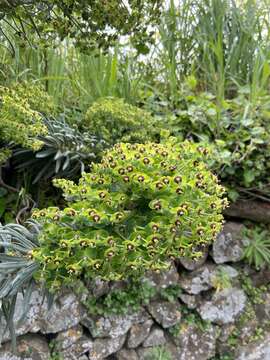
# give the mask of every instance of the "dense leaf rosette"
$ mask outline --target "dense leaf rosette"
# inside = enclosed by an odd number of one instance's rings
[[[79,276],[94,277],[98,276],[104,279],[111,280],[125,278],[132,275],[140,275],[149,268],[158,271],[169,266],[170,261],[180,256],[195,258],[199,256],[201,248],[212,242],[222,225],[222,209],[227,206],[227,200],[223,198],[224,190],[218,183],[217,177],[209,171],[202,159],[208,152],[206,148],[186,142],[180,145],[169,139],[167,144],[118,144],[106,152],[100,164],[93,164],[91,173],[84,174],[80,180],[78,185],[69,180],[56,180],[55,185],[63,189],[68,205],[65,209],[51,208],[35,211],[33,216],[43,223],[43,229],[39,237],[40,247],[29,254],[41,264],[38,278],[44,279],[50,287],[56,287],[71,282]]]

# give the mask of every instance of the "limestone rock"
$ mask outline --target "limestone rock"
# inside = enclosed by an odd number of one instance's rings
[[[88,285],[88,288],[90,292],[93,296],[97,298],[108,293],[110,290],[109,282],[107,281],[102,280],[98,278],[94,280]]]
[[[161,359],[179,360],[180,356],[181,350],[178,348],[172,343],[168,341],[164,345],[157,347],[149,347],[147,348],[141,347],[137,349],[138,359],[141,360],[154,360],[158,359],[163,360]]]
[[[40,320],[40,311],[42,302],[42,298],[38,290],[34,290],[29,301],[29,308],[27,313],[22,324],[18,325],[19,320],[21,319],[24,313],[24,306],[25,306],[22,293],[18,293],[15,310],[14,316],[14,320],[16,331],[16,335],[18,336],[26,334],[30,332],[35,333],[40,330],[39,318]],[[11,339],[9,331],[5,332],[6,324],[2,318],[0,324],[0,342],[5,342]]]
[[[208,248],[206,247],[202,249],[199,250],[202,252],[202,256],[200,258],[193,260],[189,258],[181,257],[179,259],[180,264],[186,269],[190,271],[193,271],[199,268],[205,263],[208,256]]]
[[[109,338],[97,339],[94,341],[92,349],[89,352],[89,359],[94,360],[100,360],[104,359],[120,350],[124,344],[125,340],[125,335],[117,338]]]
[[[140,360],[135,350],[131,349],[121,349],[116,355],[116,359],[119,360]]]
[[[205,264],[200,268],[194,271],[187,274],[186,273],[181,276],[179,282],[181,287],[189,294],[194,295],[199,295],[202,291],[206,291],[214,287],[216,280],[220,275],[221,272],[227,275],[229,279],[233,279],[237,277],[239,272],[230,266],[226,265],[221,265],[217,266],[213,264]]]
[[[242,235],[243,228],[243,224],[234,222],[227,222],[224,226],[222,232],[218,235],[216,240],[213,244],[213,251],[212,256],[216,264],[220,264],[228,262],[235,262],[240,261],[243,255],[244,251],[245,240],[243,238],[243,233]]]
[[[159,273],[151,271],[147,272],[146,277],[145,275],[145,280],[150,282],[152,285],[157,287],[160,289],[164,289],[170,286],[177,284],[179,279],[179,275],[177,270],[174,264],[173,263],[169,270],[164,270]]]
[[[73,293],[64,293],[59,296],[53,304],[52,308],[49,311],[46,303],[42,306],[39,320],[39,324],[41,333],[45,334],[50,333],[56,333],[70,328],[79,324],[84,317],[85,313],[83,308],[76,297]]]
[[[55,333],[65,330],[78,324],[85,315],[83,308],[73,293],[62,293],[55,301],[52,307],[48,310],[47,302],[43,301],[43,297],[40,291],[36,288],[33,292],[30,298],[28,311],[24,317],[24,321],[18,324],[24,313],[25,309],[24,299],[21,293],[18,294],[15,311],[14,318],[16,333],[17,336],[23,335],[29,333],[34,333],[41,332],[42,334]],[[10,335],[8,331],[4,333],[5,327],[3,320],[0,324],[0,342],[4,342],[10,340]]]
[[[68,360],[72,360],[79,359],[84,356],[87,352],[92,350],[93,348],[93,341],[88,337],[84,335],[83,336],[70,346],[67,348],[60,351],[59,350],[59,354],[63,359]]]
[[[59,333],[55,339],[56,345],[56,349],[60,355],[63,359],[68,360],[78,359],[82,357],[87,352],[92,349],[93,345],[93,341],[88,337],[84,335],[81,327],[77,326],[64,331]]]
[[[17,355],[13,355],[10,343],[5,344],[0,350],[0,360],[22,360],[20,359],[27,360],[48,360],[50,356],[50,352],[48,344],[46,340],[42,336],[34,334],[29,334],[22,336],[17,339]]]
[[[188,309],[195,309],[197,306],[197,300],[196,296],[185,294],[184,293],[179,295],[179,299],[186,305]]]
[[[78,325],[78,326],[70,328],[70,329],[63,331],[58,333],[57,337],[55,338],[55,342],[57,345],[57,349],[65,349],[69,347],[75,343],[83,336],[83,332],[82,327]]]
[[[177,302],[171,302],[162,300],[158,300],[150,303],[147,307],[148,310],[152,316],[163,328],[167,328],[175,325],[175,324],[179,323],[181,319],[180,305],[177,300]]]
[[[127,342],[127,347],[131,349],[132,348],[136,348],[146,339],[150,332],[151,328],[153,324],[153,320],[151,319],[150,319],[145,322],[141,324],[136,324],[131,327]]]
[[[106,337],[113,338],[117,338],[127,333],[133,324],[142,323],[148,319],[149,315],[143,310],[137,312],[132,314],[116,315],[109,315],[105,317],[101,316],[88,317],[82,320],[82,324],[88,328],[91,334],[95,338],[101,338]]]
[[[247,299],[245,294],[243,290],[235,288],[228,288],[216,293],[210,301],[204,301],[198,309],[198,311],[203,320],[209,321],[217,324],[222,325],[232,323],[236,320],[239,315],[244,311]]]
[[[166,343],[166,339],[164,333],[164,332],[161,328],[154,326],[151,330],[150,334],[149,335],[145,341],[143,343],[143,347],[155,347],[163,345]]]
[[[177,338],[174,338],[175,345],[181,349],[178,360],[206,360],[211,358],[215,355],[216,341],[218,334],[217,327],[210,325],[205,329],[203,330],[194,324],[186,324],[181,330],[181,331]]]
[[[264,339],[257,342],[256,343],[252,343],[246,346],[238,348],[236,352],[235,360],[269,360],[270,358],[270,335],[268,334]]]

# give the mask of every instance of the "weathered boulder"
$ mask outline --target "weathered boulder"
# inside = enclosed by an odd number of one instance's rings
[[[29,308],[23,322],[19,326],[18,324],[20,320],[24,314],[25,310],[25,305],[23,299],[23,295],[20,293],[18,294],[16,304],[14,316],[14,320],[16,331],[17,336],[23,335],[29,333],[37,333],[40,329],[40,322],[39,324],[42,302],[42,298],[38,290],[34,290],[29,301]],[[5,342],[11,339],[8,329],[6,332],[6,324],[3,319],[0,323],[0,342]]]
[[[95,340],[91,349],[89,352],[89,359],[94,360],[100,360],[104,359],[113,354],[119,351],[123,346],[126,338],[125,335],[115,338],[109,338],[97,339]]]
[[[83,330],[81,326],[79,325],[58,333],[55,339],[55,342],[57,346],[57,350],[63,349],[67,349],[68,348],[72,345],[76,343],[83,335]]]
[[[12,353],[11,344],[7,342],[0,350],[0,360],[47,360],[50,358],[50,350],[46,339],[39,335],[33,334],[29,334],[22,336],[17,339],[17,351],[16,355]]]
[[[163,345],[166,343],[166,339],[164,333],[164,331],[160,328],[156,326],[154,326],[151,330],[150,334],[149,335],[145,341],[143,343],[143,347],[155,347]]]
[[[217,327],[210,325],[203,330],[194,324],[185,324],[185,326],[182,326],[181,330],[178,336],[174,337],[174,341],[178,348],[181,350],[179,356],[178,360],[206,360],[211,358],[215,355],[216,341],[218,334]]]
[[[181,318],[180,305],[178,301],[174,302],[171,302],[163,300],[157,300],[152,302],[146,307],[152,316],[156,321],[158,323],[164,328],[167,328],[173,326],[178,323],[180,322]]]
[[[94,316],[92,317],[88,316],[81,321],[84,326],[88,328],[91,334],[95,338],[101,338],[105,337],[114,338],[118,338],[128,332],[132,325],[145,322],[149,317],[145,310],[141,310],[131,314],[111,315],[105,316],[107,317],[101,316]]]
[[[201,251],[202,255],[202,256],[197,259],[192,260],[192,259],[184,257],[180,257],[178,260],[181,265],[186,269],[190,271],[193,271],[199,268],[205,263],[208,256],[208,247],[203,248],[199,249]]]
[[[180,359],[179,355],[180,357],[181,350],[175,346],[172,342],[168,341],[163,345],[158,347],[146,347],[148,348],[141,347],[137,349],[138,359],[141,360],[167,359],[174,360],[178,360]]]
[[[88,337],[83,334],[82,326],[77,326],[64,331],[59,333],[55,339],[56,349],[59,354],[59,356],[66,360],[78,359],[84,355],[87,352],[92,349],[93,345],[93,341]]]
[[[270,358],[270,335],[268,334],[265,338],[255,343],[250,343],[249,345],[238,348],[236,352],[235,360],[269,360]]]
[[[85,354],[89,354],[90,360],[97,360],[104,359],[113,354],[119,351],[122,347],[126,339],[125,335],[117,337],[111,338],[101,338],[93,339],[83,333],[82,328],[79,326],[68,330],[64,332],[59,333],[55,340],[57,345],[56,349],[59,354],[59,356],[66,360],[70,360],[79,359]]]
[[[52,333],[56,333],[70,328],[79,324],[82,319],[86,316],[84,309],[78,300],[75,294],[67,292],[60,295],[54,302],[52,306],[49,310],[47,305],[45,302],[42,306],[38,322],[40,328],[40,332],[44,334]]]
[[[179,299],[186,305],[188,309],[192,309],[191,310],[196,308],[198,304],[198,295],[196,298],[196,296],[183,293],[179,295]]]
[[[135,350],[131,349],[123,349],[118,352],[117,351],[116,356],[115,354],[117,360],[140,360]]]
[[[247,299],[245,294],[243,290],[236,288],[228,288],[221,291],[215,293],[210,301],[203,301],[200,307],[197,309],[202,319],[208,321],[221,325],[232,323],[237,320],[238,316],[244,311]]]
[[[127,347],[131,349],[136,348],[147,338],[150,332],[151,328],[153,324],[153,321],[154,320],[150,319],[140,324],[136,324],[131,327],[127,341]]]
[[[28,306],[28,310],[22,322],[20,320],[25,312],[25,305],[23,297],[21,293],[18,294],[15,310],[14,319],[17,337],[28,333],[35,333],[40,332],[44,334],[55,333],[65,330],[78,324],[85,315],[84,309],[83,308],[73,293],[61,293],[55,300],[52,307],[49,309],[45,298],[45,301],[40,291],[36,288],[31,295]],[[5,332],[5,322],[0,323],[0,342],[4,342],[10,340],[10,335],[8,331]]]
[[[172,285],[178,284],[179,276],[177,269],[173,263],[170,268],[170,269],[162,271],[158,273],[153,271],[148,271],[145,276],[145,280],[150,282],[151,285],[156,287],[160,289],[164,289]]]
[[[71,360],[80,359],[84,357],[87,352],[92,350],[94,345],[93,346],[93,341],[89,338],[84,335],[69,347],[65,349],[60,350],[59,352],[59,356],[66,360]]]
[[[226,275],[229,279],[237,278],[239,272],[230,266],[226,265],[221,265],[217,266],[213,264],[209,263],[204,265],[200,268],[192,272],[188,273],[183,273],[180,277],[179,283],[183,290],[184,290],[189,294],[193,295],[197,295],[204,291],[206,291],[214,287],[215,287],[216,281],[221,275],[221,273]]]
[[[243,232],[243,224],[234,222],[227,222],[224,226],[222,232],[218,235],[216,240],[214,241],[213,246],[212,256],[215,263],[220,264],[228,262],[236,262],[241,260],[244,252],[244,247],[247,240],[244,240],[242,232]]]
[[[97,298],[108,293],[109,293],[110,289],[109,282],[107,281],[102,280],[98,278],[94,280],[93,280],[89,283],[87,287],[91,294],[93,296]]]

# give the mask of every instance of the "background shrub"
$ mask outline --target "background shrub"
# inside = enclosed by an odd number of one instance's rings
[[[154,124],[154,120],[150,114],[146,111],[132,105],[125,103],[123,99],[115,98],[102,98],[91,105],[86,114],[84,125],[93,133],[104,139],[107,143],[112,144],[119,142],[139,142],[143,143],[152,139],[158,136],[158,130]]]
[[[231,99],[224,100],[221,105],[213,94],[196,91],[188,86],[183,89],[177,109],[168,118],[167,126],[172,134],[178,136],[180,140],[187,138],[197,141],[207,141],[214,146],[213,156],[210,160],[211,168],[215,170],[228,188],[230,197],[234,200],[240,194],[246,196],[269,196],[269,187],[270,145],[270,129],[269,125],[270,113],[270,98],[266,93],[258,94],[254,97],[249,86],[239,89],[237,96]]]
[[[35,151],[41,148],[43,144],[40,140],[37,139],[38,135],[44,135],[47,133],[47,129],[43,122],[42,116],[41,112],[52,112],[53,106],[49,96],[39,86],[25,83],[15,84],[12,88],[0,87],[0,140],[5,146],[10,145],[19,145]],[[1,152],[2,156],[5,154],[4,148]],[[3,156],[3,160],[7,159]]]

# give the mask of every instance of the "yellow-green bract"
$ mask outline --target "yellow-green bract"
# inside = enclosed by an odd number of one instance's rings
[[[56,180],[55,185],[63,189],[68,205],[65,209],[51,208],[34,211],[33,216],[44,225],[39,237],[40,248],[30,252],[29,256],[39,262],[41,266],[36,278],[45,280],[48,286],[56,288],[63,284],[69,283],[82,276],[93,278],[97,276],[107,280],[112,280],[142,275],[148,269],[159,271],[169,267],[170,261],[182,256],[193,258],[200,256],[202,248],[213,242],[222,225],[222,209],[227,206],[227,199],[223,198],[224,189],[202,160],[209,152],[204,147],[186,142],[179,144],[172,139],[168,139],[167,144],[117,144],[110,150],[106,152],[100,164],[93,164],[91,173],[84,173],[78,184],[67,180]]]
[[[119,98],[108,97],[106,98],[102,98],[92,104],[88,110],[85,117],[84,125],[91,132],[98,135],[110,144],[114,144],[118,142],[143,142],[154,140],[156,135],[158,137],[157,123],[154,124],[154,120],[150,113],[145,110],[124,102],[124,100]]]
[[[12,143],[35,151],[41,148],[43,144],[43,142],[37,139],[39,135],[44,135],[47,133],[47,129],[42,120],[41,113],[48,112],[52,112],[53,106],[51,99],[39,86],[28,83],[17,83],[10,88],[0,87],[0,140],[6,144]],[[2,149],[0,149],[0,163],[5,161],[10,154]]]

